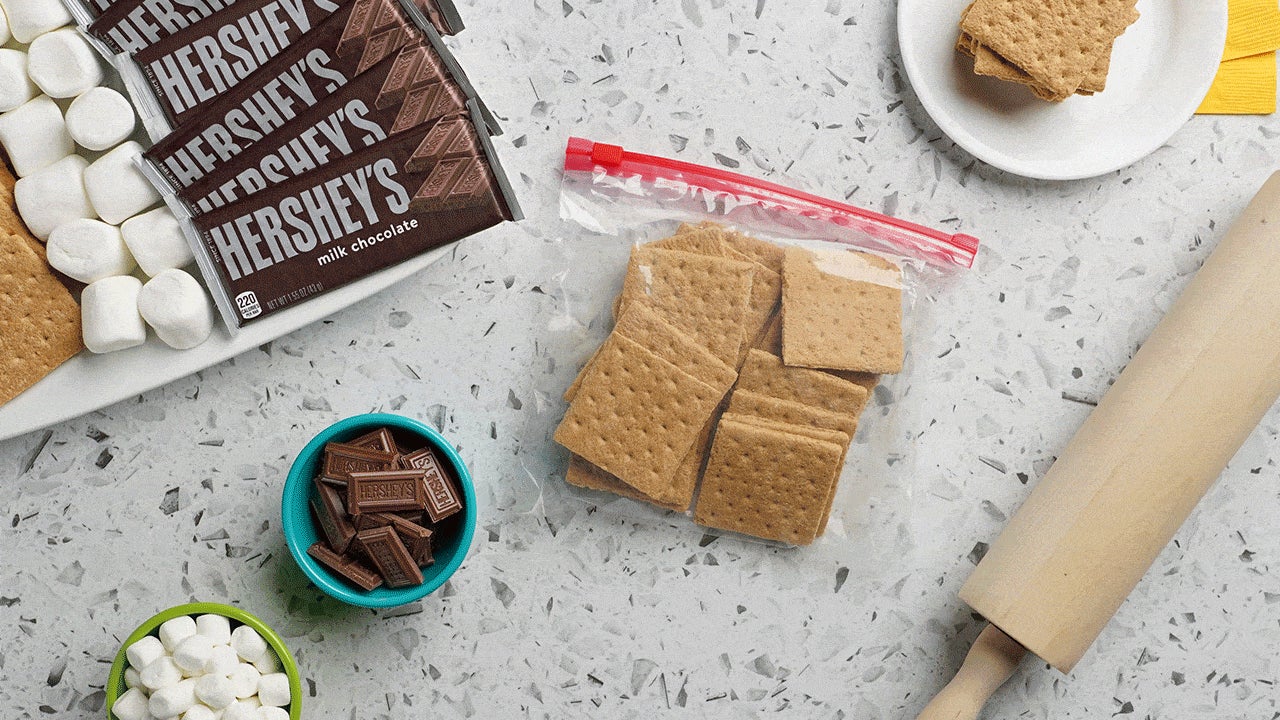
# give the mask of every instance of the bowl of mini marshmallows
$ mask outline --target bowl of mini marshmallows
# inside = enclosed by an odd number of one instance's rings
[[[108,720],[148,720],[180,717],[184,720],[301,720],[301,686],[297,665],[280,637],[258,618],[236,607],[213,603],[194,603],[171,608],[147,620],[130,635],[115,658],[106,689]]]

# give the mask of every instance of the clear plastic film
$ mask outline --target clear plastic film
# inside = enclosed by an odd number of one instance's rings
[[[751,177],[575,138],[569,141],[560,200],[561,217],[582,232],[567,231],[559,293],[563,312],[548,327],[548,349],[558,368],[547,380],[545,414],[564,414],[554,435],[564,456],[543,489],[544,498],[562,495],[626,517],[696,528],[709,535],[785,545],[813,545],[807,552],[859,556],[861,571],[892,570],[911,549],[913,442],[925,417],[909,389],[923,358],[912,351],[912,338],[929,334],[930,308],[951,278],[972,265],[979,242],[970,236],[942,232]],[[826,332],[846,321],[861,324],[874,340],[852,348],[847,334]]]

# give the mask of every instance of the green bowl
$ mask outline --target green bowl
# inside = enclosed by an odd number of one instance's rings
[[[301,720],[301,679],[296,663],[281,637],[267,625],[255,616],[239,608],[223,604],[202,602],[175,606],[152,617],[140,625],[123,643],[113,662],[106,688],[106,710],[108,720],[117,720],[111,709],[118,697],[127,690],[124,680],[124,673],[128,665],[125,650],[135,642],[148,635],[157,635],[160,625],[171,619],[185,615],[196,616],[207,614],[223,615],[231,620],[232,630],[239,625],[248,625],[259,633],[276,655],[288,677],[292,701],[288,709],[291,720]]]

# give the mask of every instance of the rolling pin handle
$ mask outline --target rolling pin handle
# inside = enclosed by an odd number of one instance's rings
[[[995,691],[1009,679],[1027,653],[1026,649],[993,625],[988,625],[977,638],[953,680],[935,697],[916,720],[977,720],[982,709]]]

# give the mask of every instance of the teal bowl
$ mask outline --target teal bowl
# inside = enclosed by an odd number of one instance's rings
[[[451,444],[437,431],[418,420],[388,413],[375,413],[349,417],[323,430],[306,445],[294,461],[284,486],[282,500],[282,527],[287,546],[294,560],[308,578],[326,594],[348,604],[372,608],[389,608],[416,601],[440,588],[456,571],[468,553],[477,523],[475,490],[469,470]],[[412,447],[432,446],[448,462],[459,485],[464,506],[458,522],[433,537],[434,564],[422,569],[424,581],[421,585],[396,589],[381,587],[366,591],[352,585],[315,561],[306,551],[321,536],[310,514],[311,481],[320,473],[325,443],[350,441],[380,427],[387,427],[398,440]]]
[[[129,665],[126,654],[127,648],[147,635],[157,635],[162,624],[169,620],[183,615],[196,616],[207,614],[223,615],[230,620],[233,629],[240,625],[248,625],[258,632],[277,657],[289,680],[292,703],[287,709],[291,720],[301,720],[302,691],[299,670],[294,659],[280,636],[266,624],[250,613],[237,607],[215,603],[199,602],[174,607],[155,615],[139,626],[123,643],[113,662],[106,687],[106,712],[108,720],[118,720],[111,710],[117,699],[127,690],[124,674]]]

